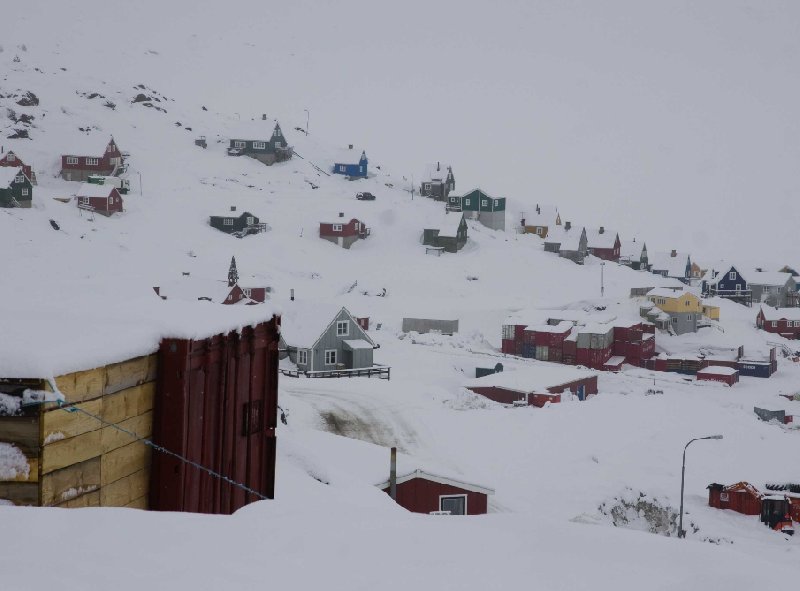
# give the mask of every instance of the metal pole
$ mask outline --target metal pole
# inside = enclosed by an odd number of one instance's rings
[[[393,500],[396,500],[397,496],[397,481],[396,468],[397,448],[392,446],[390,453],[390,495]]]
[[[723,435],[713,435],[699,438],[695,438],[689,441],[684,447],[682,465],[681,483],[680,506],[678,538],[685,538],[686,533],[683,527],[684,499],[685,471],[685,467],[686,451],[690,444],[698,440],[716,440],[723,439]]]
[[[142,183],[141,172],[138,172],[139,179],[140,183],[140,195],[143,195]]]
[[[601,268],[601,297],[604,297],[604,269],[605,263],[603,260],[600,264]]]
[[[310,134],[309,133],[309,125],[310,113],[308,109],[304,109],[307,115],[306,131],[306,135]]]

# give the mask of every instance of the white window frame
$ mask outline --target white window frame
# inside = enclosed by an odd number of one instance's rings
[[[499,207],[499,199],[495,199],[494,202],[494,207]]]
[[[439,502],[438,506],[440,511],[443,511],[442,507],[442,503],[443,499],[448,498],[464,497],[464,516],[469,515],[468,510],[468,494],[447,494],[445,495],[439,495]]]
[[[343,172],[342,173],[346,172],[346,165],[342,164],[340,165],[339,166],[339,172]]]
[[[10,162],[15,162],[16,158],[15,154],[11,153],[10,152],[7,156],[7,161]]]
[[[297,349],[297,365],[308,365],[308,349]]]
[[[21,173],[15,177],[15,181],[16,183],[20,183],[24,182],[24,174]]]
[[[256,150],[265,150],[266,148],[266,142],[257,141],[253,141],[253,149]]]
[[[338,353],[336,349],[325,349],[324,360],[326,366],[333,365],[335,366],[337,364],[338,358],[337,360]]]
[[[431,183],[424,183],[424,190],[426,191],[430,191],[431,189]]]
[[[108,199],[108,204],[109,206],[113,205],[114,201],[114,200],[113,196],[109,196]]]
[[[277,148],[281,148],[282,146],[282,141],[280,140],[276,140],[274,143],[274,147]]]
[[[95,166],[99,165],[99,160],[98,158],[86,157],[85,160],[85,164],[88,166]]]
[[[251,297],[251,288],[242,288],[242,290],[245,296],[249,298]]]
[[[729,502],[729,493],[725,492],[721,492],[720,495],[720,501],[723,502]]]
[[[481,202],[481,206],[484,207],[488,207],[488,200],[486,199],[482,199]]]
[[[773,328],[777,328],[778,324],[778,322],[776,321],[771,321],[771,327]]]
[[[465,198],[464,200],[464,204],[467,206],[469,206],[471,202],[471,198]]]
[[[246,142],[244,141],[234,141],[234,148],[245,148],[246,146]]]
[[[729,273],[729,280],[735,280],[736,278],[736,272],[732,271],[730,272]]]
[[[79,203],[83,205],[88,205],[89,203],[89,198],[87,197],[79,197]]]
[[[233,226],[234,224],[234,220],[231,218],[224,218],[223,221],[223,225],[226,226]]]
[[[536,230],[536,234],[540,236],[541,236],[543,232],[543,228],[541,227],[537,227]]]
[[[341,320],[336,322],[336,336],[349,336],[349,320]]]
[[[254,216],[248,216],[246,219],[246,224],[249,225],[253,225],[254,223]]]
[[[80,160],[76,157],[72,156],[67,156],[66,159],[66,164],[70,165],[77,165],[79,161]]]
[[[332,224],[332,231],[335,232],[341,232],[342,230],[342,224]]]
[[[27,188],[22,188],[21,191],[21,195],[24,196],[28,196],[29,194],[29,189]]]

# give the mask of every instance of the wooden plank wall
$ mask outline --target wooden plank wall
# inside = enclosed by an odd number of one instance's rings
[[[40,428],[41,454],[39,464],[39,504],[43,506],[78,507],[106,506],[147,508],[150,477],[151,449],[128,435],[81,412],[68,412],[73,406],[148,439],[152,434],[152,409],[156,386],[157,355],[150,355],[100,368],[57,377],[55,383],[66,399],[64,406],[47,405],[41,415]]]
[[[11,444],[24,455],[27,461],[28,469],[27,474],[17,473],[13,478],[7,475],[5,479],[0,482],[0,499],[19,505],[38,505],[40,446],[40,432],[38,407],[29,407],[23,410],[22,416],[0,416],[0,442]],[[42,383],[37,380],[12,380],[13,384],[10,391],[17,392],[19,396],[24,388],[41,389]]]

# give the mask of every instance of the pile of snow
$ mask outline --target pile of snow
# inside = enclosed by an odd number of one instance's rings
[[[20,449],[11,444],[0,442],[0,481],[5,480],[13,480],[20,476],[26,478],[28,477],[30,469],[27,459]]]

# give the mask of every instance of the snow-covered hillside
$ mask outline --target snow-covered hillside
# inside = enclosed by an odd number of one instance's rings
[[[642,588],[739,589],[782,584],[800,577],[800,541],[770,531],[753,518],[708,508],[705,487],[711,482],[797,481],[800,431],[756,420],[753,405],[800,414],[800,404],[779,396],[800,391],[800,367],[782,358],[772,380],[745,378],[734,388],[638,369],[599,376],[599,395],[583,403],[571,400],[544,408],[505,408],[462,389],[476,369],[502,361],[508,372],[542,363],[500,356],[502,319],[515,312],[546,318],[554,310],[603,310],[608,316],[637,317],[639,305],[628,297],[632,287],[668,285],[670,281],[591,258],[582,267],[543,251],[540,238],[510,231],[532,197],[510,198],[505,233],[469,221],[469,242],[460,253],[429,256],[419,241],[423,227],[444,214],[441,204],[411,194],[411,167],[361,122],[349,136],[341,122],[316,125],[317,105],[327,98],[341,107],[331,118],[358,118],[364,81],[354,69],[320,76],[318,61],[347,62],[361,43],[316,21],[331,8],[319,8],[304,25],[305,3],[250,14],[256,4],[195,3],[191,12],[172,3],[129,5],[98,12],[99,1],[69,9],[34,1],[0,22],[0,143],[34,166],[38,178],[32,210],[0,209],[0,247],[3,251],[0,376],[56,375],[146,352],[163,332],[211,331],[281,312],[286,327],[303,322],[307,310],[336,303],[371,319],[376,361],[392,366],[392,379],[317,380],[281,378],[280,399],[289,423],[280,427],[276,500],[249,506],[230,518],[105,509],[65,511],[0,507],[0,585],[13,589],[85,588],[90,585],[183,589],[229,587],[444,588],[638,589]],[[387,474],[390,445],[398,446],[407,465],[433,466],[495,489],[488,516],[453,520],[408,514],[374,487]],[[111,135],[130,156],[125,213],[108,218],[82,212],[69,200],[79,185],[59,179],[60,155],[89,140],[103,146]],[[272,287],[268,305],[246,307],[158,299],[151,287],[192,278],[224,280],[233,255],[243,283]],[[691,336],[657,336],[660,352],[696,351],[700,347],[762,347],[775,339],[755,330],[755,310],[721,300],[721,323]],[[244,128],[257,138],[278,120],[299,157],[268,167],[252,159],[226,156],[227,140]],[[679,505],[681,451],[690,438],[718,433],[725,439],[693,445],[686,474],[687,541],[644,532],[653,526],[632,508],[639,501],[671,518]],[[372,234],[347,250],[318,238],[319,223],[337,220],[340,212],[365,222]],[[260,217],[269,231],[239,240],[209,227],[208,217],[228,213],[232,206]],[[459,334],[410,337],[400,331],[405,316],[459,318]],[[373,176],[357,182],[323,173],[344,154],[356,159],[366,148]],[[417,130],[399,98],[369,120]],[[627,220],[597,219],[599,209],[573,207],[568,217],[578,224],[625,227]],[[399,97],[413,81],[413,72],[381,73],[373,62],[374,84],[392,82]],[[481,172],[467,165],[455,171],[460,191],[482,181]],[[434,146],[460,154],[461,137]],[[35,107],[16,104],[26,91],[39,97]],[[345,95],[337,77],[360,81]],[[6,139],[14,129],[27,129],[30,139]],[[375,193],[376,201],[356,201],[357,190]],[[139,92],[151,98],[152,108],[132,101]],[[304,133],[307,105],[312,107],[309,136]],[[193,145],[199,135],[207,136],[208,150]],[[291,101],[304,92],[313,103]]]

